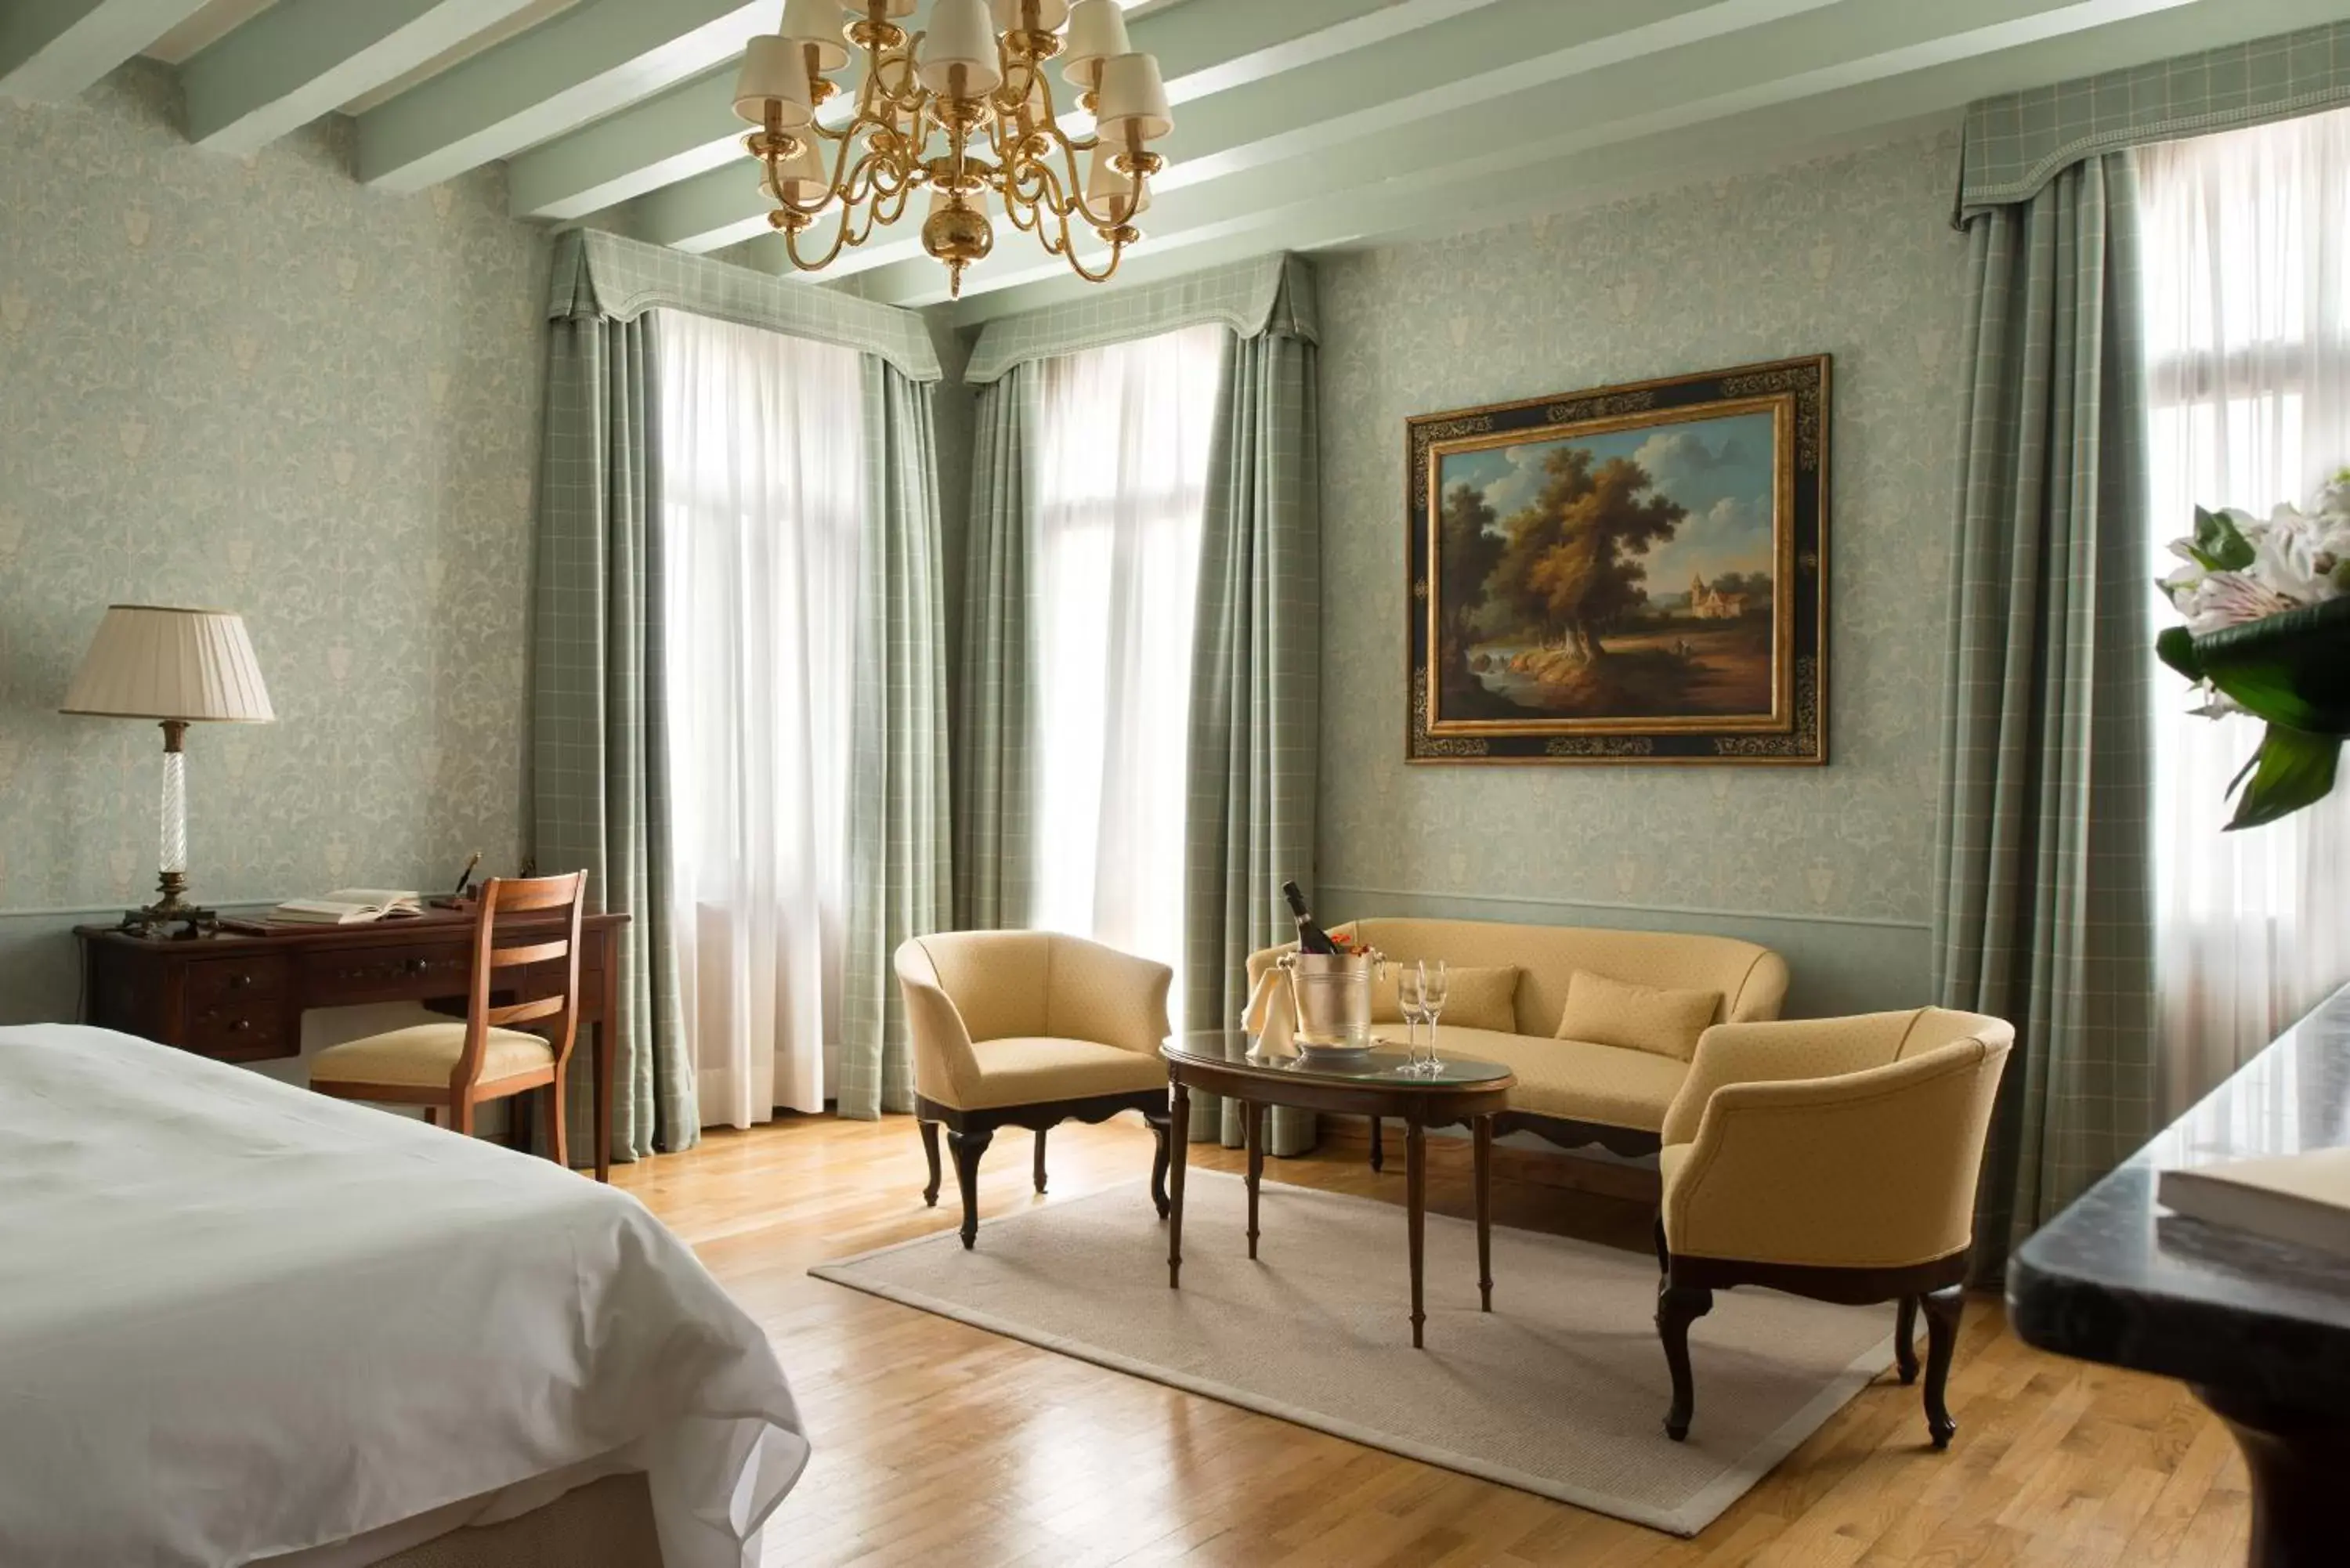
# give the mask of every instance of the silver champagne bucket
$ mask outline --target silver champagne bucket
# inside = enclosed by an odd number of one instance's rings
[[[1350,956],[1291,952],[1277,961],[1286,974],[1293,1003],[1296,1041],[1303,1046],[1367,1047],[1371,1042],[1372,981],[1380,961],[1375,952]]]

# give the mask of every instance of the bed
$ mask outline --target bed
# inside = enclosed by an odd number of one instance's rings
[[[809,1455],[788,1385],[764,1335],[681,1243],[629,1196],[537,1159],[116,1033],[66,1024],[0,1028],[0,1564],[344,1568],[378,1564],[560,1562],[582,1568],[742,1568],[757,1563],[760,1531]]]

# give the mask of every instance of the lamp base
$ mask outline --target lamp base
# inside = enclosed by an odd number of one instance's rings
[[[188,883],[184,872],[161,872],[159,880],[159,899],[153,904],[126,913],[118,929],[151,940],[191,940],[217,932],[220,918],[217,912],[191,904],[183,897]]]

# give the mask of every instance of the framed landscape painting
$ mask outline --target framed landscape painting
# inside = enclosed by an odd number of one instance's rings
[[[1816,764],[1825,762],[1825,588],[1830,362],[1824,356],[1416,418],[1408,421],[1409,761],[1434,763],[1670,763]]]

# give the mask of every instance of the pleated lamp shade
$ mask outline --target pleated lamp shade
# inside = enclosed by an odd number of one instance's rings
[[[276,718],[246,628],[239,615],[226,611],[117,605],[109,607],[67,692],[60,711],[74,714],[199,722],[267,722]]]

